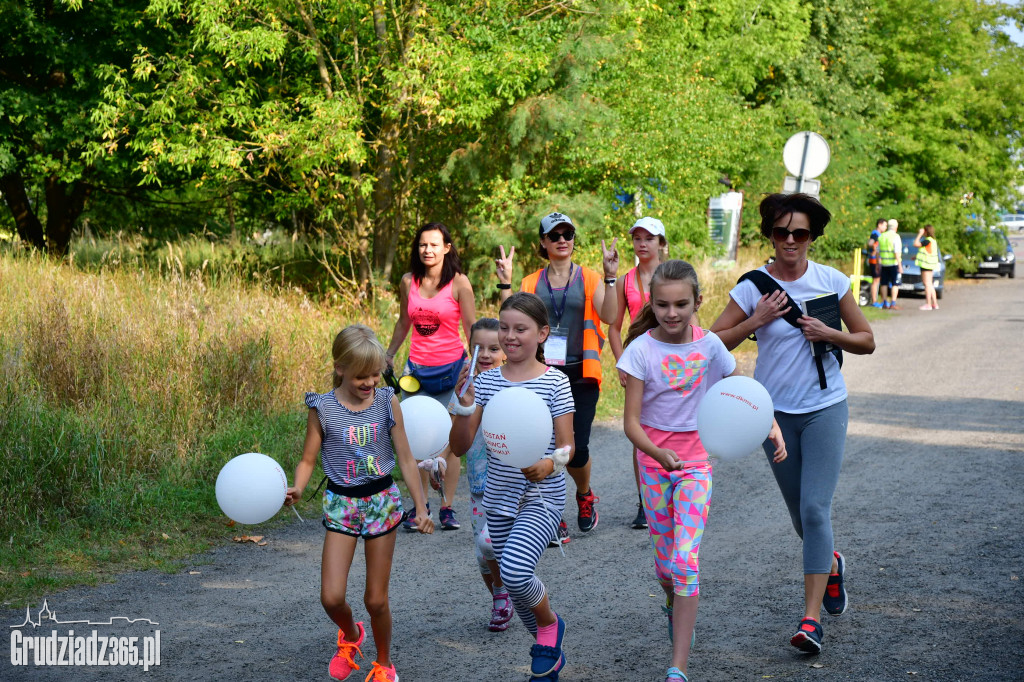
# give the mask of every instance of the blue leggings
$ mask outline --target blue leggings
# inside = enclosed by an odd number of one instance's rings
[[[536,565],[551,539],[555,536],[561,516],[560,507],[555,509],[535,499],[524,505],[515,518],[487,513],[487,527],[490,534],[494,554],[498,562],[502,581],[507,589],[517,614],[532,635],[536,635],[537,629],[536,619],[531,609],[539,604],[545,596],[545,586],[535,574]],[[559,500],[547,500],[556,504]],[[564,507],[564,496],[560,504]]]
[[[771,463],[775,446],[766,439],[763,447],[790,514],[794,528],[803,541],[803,565],[805,574],[829,574],[831,569],[834,548],[831,520],[831,503],[837,485],[844,452],[848,420],[848,403],[844,400],[834,405],[806,414],[792,414],[775,411],[775,417],[781,429],[788,453],[787,459],[780,463]]]

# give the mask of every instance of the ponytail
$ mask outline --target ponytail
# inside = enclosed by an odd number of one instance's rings
[[[654,314],[651,303],[648,300],[630,325],[623,346],[625,349],[632,341],[658,326],[657,320]]]

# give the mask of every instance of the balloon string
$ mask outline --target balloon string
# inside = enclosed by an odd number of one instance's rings
[[[553,504],[549,504],[544,497],[538,482],[533,484],[536,488],[537,492],[542,504],[546,506],[554,511],[558,511],[561,516],[561,511],[556,508]],[[557,538],[557,525],[556,527],[556,540],[558,540],[557,544],[563,558],[566,558],[566,556],[563,543]]]
[[[295,506],[291,504],[291,508],[300,521],[304,523],[304,519],[300,516]]]

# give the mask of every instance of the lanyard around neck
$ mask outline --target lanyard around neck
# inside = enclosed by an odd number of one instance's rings
[[[569,274],[563,292],[561,304],[561,309],[556,305],[553,293],[553,289],[548,276],[548,267],[545,268],[542,274],[546,287],[547,287],[553,313],[555,317],[556,325],[559,325],[562,317],[565,311],[567,294],[572,282],[573,270],[573,264],[570,262]]]

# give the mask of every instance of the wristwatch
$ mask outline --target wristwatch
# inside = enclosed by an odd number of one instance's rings
[[[604,279],[604,283],[609,286],[611,286],[615,284],[617,280],[617,278],[615,277],[605,277]]]

